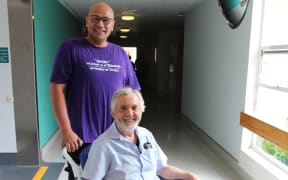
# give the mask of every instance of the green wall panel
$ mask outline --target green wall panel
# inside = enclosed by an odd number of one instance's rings
[[[44,1],[35,0],[33,3],[34,25],[35,63],[36,72],[37,102],[38,112],[39,134],[40,148],[41,150],[44,146],[57,130],[58,126],[53,113],[50,99],[49,88],[49,82],[55,55],[57,51],[58,47],[63,40],[75,36],[80,36],[81,30],[81,22],[72,16],[59,2],[55,0]]]

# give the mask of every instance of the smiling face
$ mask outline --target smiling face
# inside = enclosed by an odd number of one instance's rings
[[[135,93],[130,93],[118,97],[116,100],[114,112],[113,110],[112,115],[115,120],[116,124],[116,125],[121,134],[124,135],[128,133],[132,133],[137,125],[138,125],[140,121],[142,116],[142,112],[139,98],[138,97]]]
[[[114,13],[112,9],[108,4],[104,3],[98,3],[93,6],[90,9],[86,18],[87,38],[90,43],[97,47],[105,47],[107,44],[107,40],[109,36],[113,30],[115,22],[114,19]]]

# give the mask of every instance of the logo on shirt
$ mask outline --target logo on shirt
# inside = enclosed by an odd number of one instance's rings
[[[110,60],[100,60],[96,59],[95,62],[90,61],[86,62],[86,64],[89,68],[91,70],[101,71],[118,72],[120,71],[121,67],[120,65],[110,64]]]

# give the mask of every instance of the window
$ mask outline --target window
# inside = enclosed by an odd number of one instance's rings
[[[260,69],[258,78],[257,89],[257,95],[255,99],[255,112],[260,119],[264,119],[268,121],[268,123],[281,129],[286,130],[288,129],[288,121],[287,123],[288,115],[288,54],[288,45],[287,50],[283,51],[279,49],[266,49],[266,48],[262,50],[262,55],[260,58]]]
[[[258,118],[273,126],[278,128],[288,133],[288,23],[286,23],[288,16],[288,0],[263,0],[262,26],[260,40],[260,47],[259,49],[261,52],[257,60],[257,71],[253,106],[253,114]],[[275,165],[288,173],[288,151],[259,136],[255,135],[252,142],[252,148]]]

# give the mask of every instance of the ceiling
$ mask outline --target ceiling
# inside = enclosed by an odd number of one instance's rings
[[[116,22],[114,30],[115,32],[119,31],[120,27],[130,27],[133,32],[153,31],[161,29],[169,29],[180,28],[184,26],[184,21],[185,13],[198,3],[206,1],[207,0],[106,0],[106,2],[111,5],[114,10],[115,18]],[[90,5],[102,1],[94,0],[57,0],[69,11],[78,19],[83,23]],[[135,21],[129,22],[120,20],[120,16],[126,14],[135,14]]]

